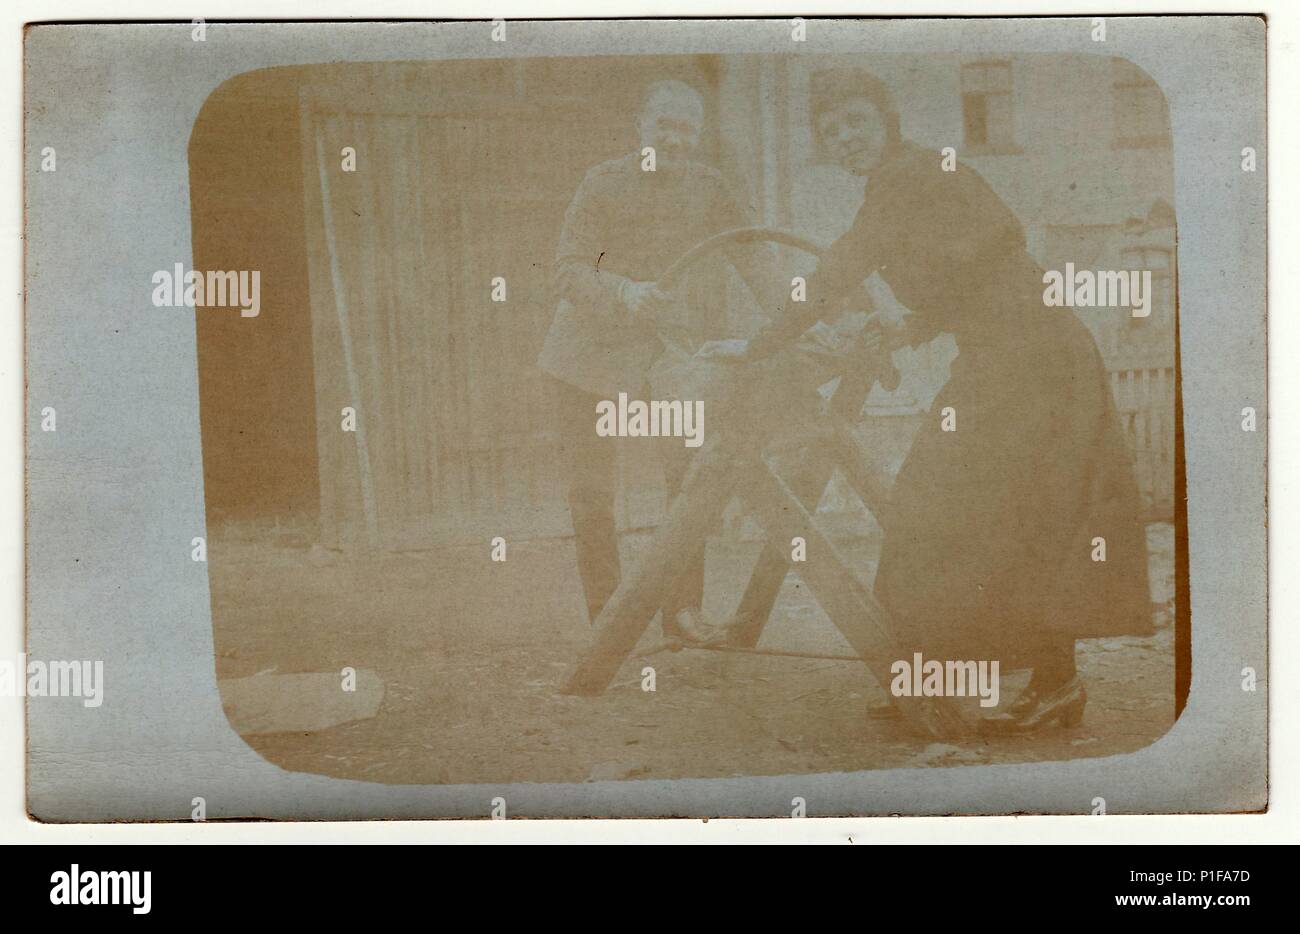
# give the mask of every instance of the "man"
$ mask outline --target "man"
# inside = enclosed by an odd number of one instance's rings
[[[725,280],[715,273],[693,276],[672,297],[658,290],[656,281],[687,248],[716,233],[751,224],[748,214],[734,201],[717,171],[692,160],[704,125],[705,105],[697,91],[680,81],[660,81],[648,87],[638,125],[639,150],[595,166],[584,177],[566,213],[554,268],[559,305],[539,359],[540,368],[558,380],[558,411],[580,576],[592,622],[620,583],[621,572],[614,516],[616,465],[614,440],[595,434],[597,404],[626,392],[631,399],[666,398],[674,393],[651,371],[668,346],[685,358],[708,339],[726,336]],[[692,568],[662,607],[665,636],[697,642],[708,630],[702,612],[704,556],[702,547]],[[764,308],[771,310],[781,301],[766,248],[743,246],[726,254]],[[659,448],[670,498],[679,490],[693,453],[678,437],[650,441]]]

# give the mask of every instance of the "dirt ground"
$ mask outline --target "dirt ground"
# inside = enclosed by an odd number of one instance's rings
[[[489,562],[487,544],[348,561],[311,552],[306,532],[230,526],[213,530],[209,551],[217,674],[222,679],[266,673],[338,672],[346,666],[374,670],[385,686],[377,715],[314,732],[281,732],[244,737],[267,760],[288,770],[386,783],[576,782],[625,778],[725,777],[1065,759],[1130,752],[1156,741],[1173,723],[1173,529],[1161,522],[1148,527],[1153,605],[1160,626],[1153,637],[1081,641],[1078,660],[1090,697],[1082,725],[1027,737],[940,744],[914,734],[903,723],[869,720],[864,712],[885,696],[860,661],[727,654],[689,649],[631,657],[604,696],[568,697],[557,690],[590,636],[570,539],[511,543],[505,563]],[[765,648],[850,656],[852,652],[795,576],[790,575],[760,645]],[[706,605],[712,614],[723,619],[734,609],[760,545],[725,537],[709,545]],[[856,538],[836,542],[869,579],[878,542]],[[625,571],[649,538],[643,533],[624,536]],[[1013,699],[1025,675],[1003,677],[1002,703]],[[638,647],[644,653],[663,642],[654,622]],[[641,690],[641,670],[655,668],[656,691]]]

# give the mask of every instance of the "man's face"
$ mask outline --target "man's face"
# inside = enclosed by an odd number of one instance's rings
[[[666,92],[656,95],[648,101],[640,120],[641,145],[653,147],[655,151],[656,166],[670,166],[691,156],[698,144],[703,124],[703,110],[701,102],[694,94]]]
[[[867,100],[849,100],[820,114],[817,123],[817,129],[829,155],[847,171],[860,175],[868,174],[880,161],[887,139],[887,128],[884,120],[875,106]]]

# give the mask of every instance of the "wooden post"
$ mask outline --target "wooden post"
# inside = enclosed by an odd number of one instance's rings
[[[373,481],[365,430],[366,414],[354,357],[344,283],[341,272],[333,220],[328,171],[323,148],[323,134],[319,124],[315,129],[315,143],[322,201],[323,224],[329,257],[329,265],[349,390],[353,406],[357,408],[356,439],[363,510],[368,544],[373,550],[380,543]]]

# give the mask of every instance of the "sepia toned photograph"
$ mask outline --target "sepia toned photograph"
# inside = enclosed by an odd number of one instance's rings
[[[189,143],[196,267],[261,271],[258,319],[226,312],[198,322],[199,373],[217,681],[233,727],[282,768],[383,782],[456,783],[753,775],[1105,756],[1153,743],[1177,715],[1176,226],[1170,122],[1162,89],[1133,63],[1109,56],[720,56],[605,57],[277,69],[240,76],[209,97]],[[338,671],[356,670],[356,693],[339,696]],[[1049,270],[1067,279],[1053,301]]]
[[[129,31],[132,51],[277,36],[305,51],[241,68],[187,96],[154,201],[136,202],[138,222],[178,209],[183,248],[98,245],[136,252],[124,290],[141,315],[185,325],[158,338],[101,329],[95,341],[135,342],[138,374],[94,393],[176,394],[160,416],[184,440],[186,480],[140,449],[144,472],[174,475],[177,493],[146,492],[133,530],[172,555],[119,574],[123,587],[150,601],[185,586],[186,647],[179,650],[204,680],[191,690],[258,761],[276,768],[274,804],[210,789],[89,801],[56,775],[32,785],[42,817],[205,819],[209,806],[228,817],[667,816],[1172,812],[1262,805],[1262,760],[1234,750],[1185,779],[1206,793],[1180,792],[1159,759],[1205,748],[1194,708],[1263,751],[1265,654],[1193,651],[1203,640],[1262,637],[1262,625],[1225,635],[1223,617],[1192,612],[1193,592],[1228,593],[1218,575],[1262,582],[1263,560],[1249,549],[1228,555],[1231,522],[1262,531],[1262,497],[1221,516],[1208,470],[1189,493],[1189,457],[1256,457],[1187,424],[1190,411],[1261,457],[1262,397],[1204,389],[1217,338],[1183,320],[1212,302],[1201,237],[1240,238],[1244,257],[1263,263],[1249,229],[1262,199],[1212,220],[1203,189],[1251,183],[1262,139],[1229,139],[1215,181],[1179,167],[1206,152],[1178,132],[1182,89],[1123,44],[1125,18],[871,24],[798,19],[709,22],[717,52],[653,48],[677,23],[603,22],[579,49],[580,23],[376,24],[176,24]],[[84,408],[30,391],[32,472],[91,457]],[[1141,20],[1141,50],[1219,37],[1254,69],[1263,44],[1242,19]],[[179,715],[140,667],[157,626],[139,633],[134,663],[75,672],[112,713],[116,677],[162,721]],[[80,659],[61,601],[32,575],[31,658],[49,658],[51,696],[62,651]],[[1138,753],[1141,795],[1069,791],[1048,774],[988,767],[1088,766],[1096,776]],[[82,734],[90,710],[28,706],[33,764]],[[71,49],[112,50],[115,29],[49,26],[28,35],[29,70]],[[78,513],[45,519],[38,494],[29,521],[29,549],[71,557]],[[367,53],[366,37],[466,36],[456,54]],[[689,798],[684,780],[781,780],[779,786],[729,785]],[[51,119],[29,92],[29,163],[49,159],[30,122]],[[71,131],[52,145],[60,174],[80,172]],[[384,799],[367,788],[442,787],[447,797]],[[29,304],[30,345],[64,355]],[[29,240],[54,212],[29,191]],[[1220,119],[1263,119],[1262,91]],[[209,749],[179,724],[158,743]],[[1264,378],[1259,352],[1233,371],[1232,380]],[[107,572],[118,536],[91,530]],[[325,785],[291,786],[300,778],[351,782],[332,803]],[[544,55],[519,50],[521,35],[556,39]],[[827,783],[859,775],[871,795]],[[1195,699],[1200,685],[1244,702]],[[311,50],[326,35],[346,54]]]

